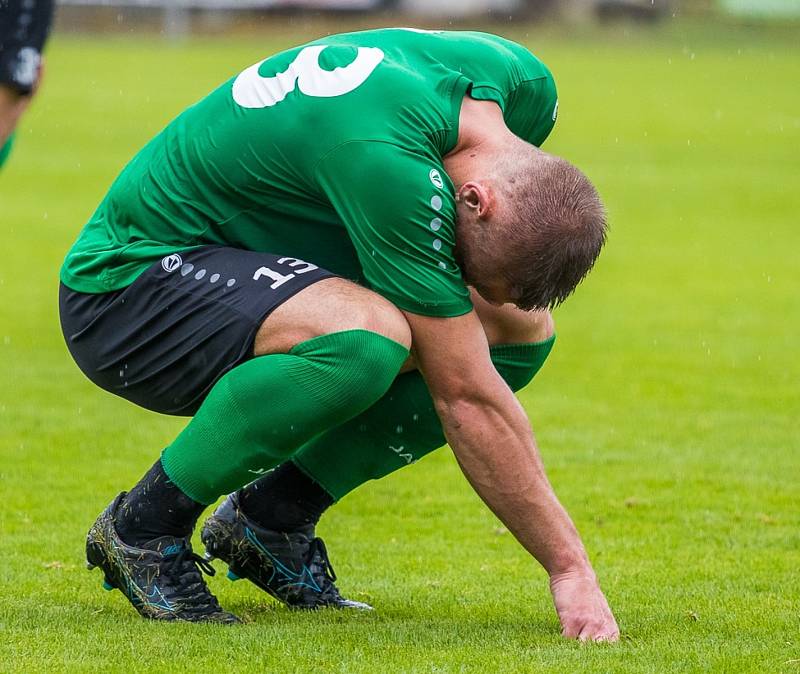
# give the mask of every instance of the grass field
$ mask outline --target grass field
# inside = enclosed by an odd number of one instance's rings
[[[225,606],[250,620],[237,629],[141,622],[119,594],[100,591],[101,576],[83,568],[83,539],[90,522],[114,494],[133,483],[184,422],[146,413],[91,386],[72,363],[60,337],[56,308],[57,273],[63,254],[123,163],[170,118],[223,79],[272,51],[312,36],[296,32],[233,39],[196,39],[171,47],[156,39],[54,37],[49,53],[48,82],[22,126],[16,150],[0,179],[0,494],[0,671],[101,671],[540,672],[800,672],[800,265],[800,51],[790,31],[674,24],[652,31],[566,32],[503,26],[496,29],[525,41],[553,68],[560,87],[560,120],[547,148],[573,160],[595,179],[609,206],[614,227],[607,250],[586,285],[556,315],[560,342],[546,368],[521,396],[535,426],[552,481],[583,535],[624,634],[619,645],[580,645],[560,639],[544,575],[467,487],[447,449],[343,500],[321,524],[343,590],[378,607],[373,614],[293,614],[260,596],[254,587],[216,577],[209,582]]]

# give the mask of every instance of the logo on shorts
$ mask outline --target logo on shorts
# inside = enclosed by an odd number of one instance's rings
[[[430,170],[429,175],[430,180],[434,186],[441,189],[443,186],[443,181],[441,175],[438,170],[434,168]]]
[[[181,267],[183,263],[181,256],[177,254],[171,254],[171,255],[164,257],[161,262],[162,267],[166,272],[170,273],[175,271]]]

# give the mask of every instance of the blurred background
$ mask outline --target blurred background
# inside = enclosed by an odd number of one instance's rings
[[[148,27],[174,38],[195,31],[217,32],[236,27],[254,27],[261,23],[325,17],[365,21],[371,25],[391,23],[398,18],[443,23],[487,21],[529,22],[554,21],[572,23],[626,21],[652,23],[679,16],[703,17],[707,20],[774,21],[800,19],[800,0],[482,0],[414,0],[58,0],[58,29],[65,31],[100,30],[130,31]]]

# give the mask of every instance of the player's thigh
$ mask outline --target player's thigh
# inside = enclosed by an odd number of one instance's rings
[[[295,258],[217,246],[204,246],[168,255],[147,269],[129,286],[117,292],[95,295],[74,292],[62,285],[60,296],[60,309],[63,332],[69,349],[80,369],[98,386],[148,409],[168,414],[192,415],[218,379],[228,371],[254,356],[256,334],[267,316],[303,290],[333,276],[330,272]]]
[[[349,330],[360,329],[378,333],[410,348],[411,341],[410,328],[402,312],[386,299],[374,292],[342,278],[328,278],[305,288],[284,302],[266,317],[255,338],[255,354],[286,353],[297,344],[322,335]]]
[[[524,311],[510,304],[496,306],[488,303],[475,291],[471,289],[471,298],[476,312],[483,326],[490,345],[520,343],[535,343],[549,338],[554,332],[554,323],[550,311]]]

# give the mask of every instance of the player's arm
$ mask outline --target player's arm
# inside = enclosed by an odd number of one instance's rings
[[[475,311],[456,318],[437,318],[405,313],[412,330],[414,355],[427,382],[449,443],[466,477],[480,496],[522,544],[547,570],[555,604],[565,636],[582,639],[615,640],[619,633],[615,620],[600,589],[578,533],[547,480],[528,419],[518,401],[492,365],[485,336]]]
[[[616,626],[590,566],[577,532],[547,482],[525,413],[490,361],[487,341],[453,257],[455,241],[455,206],[452,185],[439,166],[411,151],[387,144],[356,142],[340,147],[319,165],[318,180],[348,229],[369,285],[404,311],[412,328],[415,356],[430,388],[449,441],[467,477],[484,500],[550,574],[555,605],[567,636],[586,638],[616,638]]]

